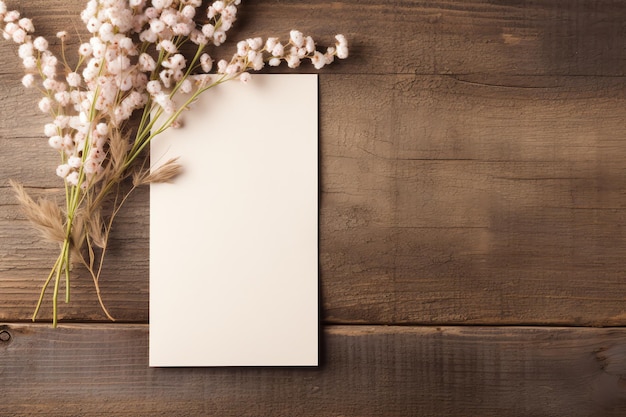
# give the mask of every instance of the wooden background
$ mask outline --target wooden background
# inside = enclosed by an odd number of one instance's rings
[[[0,415],[277,416],[625,416],[626,412],[626,138],[626,3],[619,0],[393,0],[261,0],[244,2],[234,38],[284,33],[293,27],[315,35],[322,45],[333,42],[332,34],[342,32],[351,40],[351,58],[320,72],[321,211],[320,230],[322,365],[317,369],[151,369],[147,367],[148,305],[148,190],[139,191],[119,217],[102,283],[103,296],[117,323],[107,322],[99,309],[90,279],[79,271],[72,304],[62,307],[63,325],[54,331],[47,323],[31,324],[29,320],[42,282],[57,251],[39,238],[23,217],[7,184],[10,177],[23,183],[34,195],[57,194],[60,184],[53,174],[57,156],[47,148],[41,129],[47,119],[36,111],[37,92],[22,89],[20,64],[13,44],[0,43],[0,324]],[[77,25],[83,2],[75,0],[8,1],[30,17],[45,36]],[[49,319],[50,305],[44,306],[44,318]],[[177,329],[173,328],[171,342],[177,343]]]

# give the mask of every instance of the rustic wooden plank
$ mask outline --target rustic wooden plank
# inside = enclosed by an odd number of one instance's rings
[[[3,393],[2,415],[52,415],[217,416],[410,416],[536,416],[599,417],[622,416],[626,411],[626,330],[565,328],[370,327],[366,326],[328,327],[323,335],[323,365],[319,368],[186,368],[162,369],[148,368],[147,327],[138,325],[89,325],[63,326],[55,330],[45,326],[13,324],[0,327],[0,387]],[[176,329],[172,329],[172,343],[176,343]]]
[[[623,264],[625,254],[623,159],[625,155],[623,120],[624,82],[616,79],[491,77],[487,82],[481,77],[380,77],[334,76],[332,86],[322,83],[322,144],[322,278],[327,319],[336,322],[424,323],[479,322],[484,323],[623,324],[626,294]],[[350,121],[337,122],[335,116],[350,113]],[[350,108],[342,97],[352,97]]]
[[[568,77],[483,77],[339,75],[321,76],[321,280],[325,321],[336,323],[435,323],[623,325],[626,320],[626,281],[622,275],[625,253],[623,160],[625,156],[626,89],[622,78]],[[54,248],[39,241],[18,210],[8,189],[0,187],[0,305],[0,320],[27,320],[39,287],[54,256]],[[148,195],[145,189],[121,212],[102,284],[104,296],[114,316],[123,321],[146,321],[148,317]],[[0,148],[6,150],[4,170],[47,164],[50,153],[37,137],[20,138],[33,149],[25,153],[13,139],[0,137]],[[102,319],[88,276],[79,274],[75,303],[62,309],[64,319]],[[51,166],[20,174],[28,186],[59,187]],[[38,192],[53,193],[52,187]]]
[[[265,36],[286,34],[293,27],[316,35],[322,45],[332,43],[334,33],[343,32],[351,39],[353,47],[351,59],[331,67],[326,71],[351,73],[458,74],[485,73],[494,74],[545,75],[623,75],[626,38],[623,23],[626,19],[626,10],[620,0],[542,0],[533,2],[472,0],[444,0],[424,2],[412,0],[385,1],[375,0],[346,0],[330,2],[322,0],[265,0],[244,2],[233,38],[261,35]],[[17,7],[25,15],[32,17],[42,33],[52,35],[62,29],[80,33],[84,25],[77,17],[86,1],[33,0],[28,2],[9,1],[9,6]],[[18,68],[12,60],[3,60],[0,64],[0,73],[13,72]],[[0,46],[3,56],[13,48],[3,42]],[[69,45],[75,47],[76,38]]]

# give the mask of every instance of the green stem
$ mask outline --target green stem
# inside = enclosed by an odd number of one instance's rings
[[[62,260],[62,254],[60,254],[51,270],[49,275],[42,288],[39,299],[36,306],[35,310],[32,316],[32,321],[35,321],[43,301],[44,296],[47,288],[51,281],[54,274],[57,269],[59,264]]]

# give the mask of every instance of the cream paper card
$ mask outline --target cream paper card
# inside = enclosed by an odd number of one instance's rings
[[[168,130],[155,138],[151,145],[151,164],[157,166],[177,155],[184,171],[172,184],[153,184],[150,191],[150,366],[316,366],[318,362],[318,93],[317,75],[255,75],[248,84],[232,81],[205,92],[191,110],[184,114],[184,128]]]

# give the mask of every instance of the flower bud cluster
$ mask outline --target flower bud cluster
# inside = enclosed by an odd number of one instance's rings
[[[301,31],[291,30],[288,42],[282,43],[279,38],[271,37],[265,41],[261,38],[251,38],[237,43],[237,51],[230,61],[220,60],[217,65],[218,73],[230,76],[239,75],[242,81],[247,82],[250,78],[248,71],[260,71],[266,63],[270,66],[278,66],[285,61],[290,69],[299,67],[302,61],[308,59],[317,70],[333,62],[335,57],[343,59],[348,57],[348,47],[346,38],[342,35],[336,35],[336,43],[334,47],[328,47],[324,53],[316,49],[316,44],[311,36],[305,36]]]
[[[39,86],[44,94],[38,105],[40,110],[51,115],[52,121],[43,128],[49,144],[61,154],[61,163],[55,172],[70,185],[86,187],[97,180],[107,163],[112,129],[121,129],[136,110],[146,114],[156,109],[168,116],[171,127],[178,124],[178,116],[185,106],[177,107],[172,97],[178,92],[196,94],[230,79],[250,80],[249,71],[260,71],[265,65],[276,66],[284,62],[291,68],[297,68],[303,60],[309,60],[317,70],[333,62],[335,57],[342,59],[348,56],[347,41],[343,35],[336,35],[336,45],[319,52],[313,39],[295,30],[291,31],[288,42],[283,43],[277,38],[252,38],[237,43],[237,50],[230,61],[220,60],[215,67],[209,49],[223,44],[237,17],[237,8],[242,0],[217,0],[203,6],[203,0],[89,0],[80,16],[91,37],[78,47],[78,63],[74,66],[58,58],[49,50],[49,43],[45,38],[35,36],[33,22],[14,10],[8,10],[4,1],[0,0],[0,27],[3,37],[18,44],[18,54],[26,71],[21,83],[27,87]],[[184,44],[196,44],[197,54],[188,58],[180,48]],[[151,140],[148,127],[140,131],[135,141]],[[57,35],[63,48],[68,35],[60,31]],[[131,146],[134,151],[144,149],[141,144]]]

